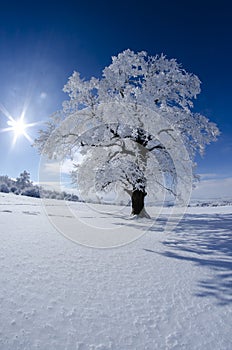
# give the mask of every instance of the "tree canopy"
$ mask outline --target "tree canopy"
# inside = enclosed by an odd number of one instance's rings
[[[150,56],[144,51],[136,53],[128,49],[112,58],[112,63],[104,69],[100,78],[93,77],[88,80],[81,78],[80,73],[75,71],[69,79],[63,90],[68,94],[69,99],[63,102],[63,110],[55,113],[47,124],[46,129],[42,130],[35,144],[42,153],[52,158],[60,157],[64,159],[70,156],[74,164],[72,175],[81,193],[86,199],[101,192],[109,192],[116,191],[122,199],[125,193],[130,195],[133,201],[133,193],[140,191],[145,199],[146,193],[152,202],[161,194],[164,196],[168,193],[178,198],[183,197],[188,197],[194,179],[195,157],[197,152],[203,155],[206,145],[215,140],[219,134],[217,126],[202,115],[193,111],[193,101],[200,92],[200,80],[196,75],[186,72],[175,59],[169,59],[163,55]],[[83,155],[81,163],[75,165],[75,156],[78,152]]]

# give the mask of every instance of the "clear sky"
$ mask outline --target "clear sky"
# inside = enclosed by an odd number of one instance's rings
[[[26,106],[25,119],[28,123],[45,122],[50,114],[59,109],[66,96],[61,90],[74,70],[78,70],[83,77],[100,76],[102,69],[111,63],[111,57],[128,48],[137,51],[145,50],[151,55],[163,53],[169,58],[176,58],[186,70],[199,76],[202,82],[202,91],[195,104],[195,110],[205,115],[212,121],[217,123],[222,133],[218,142],[207,147],[204,159],[197,158],[198,166],[198,173],[203,174],[204,181],[215,181],[215,185],[225,183],[224,179],[232,179],[232,117],[231,113],[232,45],[232,6],[229,0],[214,1],[154,0],[132,1],[128,0],[104,1],[70,1],[21,1],[1,2],[0,21],[0,129],[8,128],[6,110],[14,118],[18,117]],[[19,137],[12,147],[13,132],[1,132],[0,137],[0,173],[15,177],[24,169],[30,172],[33,180],[37,180],[38,168],[40,159],[36,149],[32,148],[29,141],[24,137]],[[36,137],[39,125],[27,129],[31,139]],[[232,195],[231,185],[228,189]]]

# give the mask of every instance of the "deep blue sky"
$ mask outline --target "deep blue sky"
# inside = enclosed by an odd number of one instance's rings
[[[59,109],[66,96],[62,91],[63,86],[74,70],[78,70],[83,77],[99,76],[102,69],[111,62],[111,57],[128,48],[137,51],[145,50],[152,55],[163,53],[169,58],[176,58],[186,70],[199,76],[202,82],[202,92],[195,104],[195,109],[217,123],[222,133],[218,142],[209,146],[203,160],[198,159],[198,173],[208,173],[220,177],[232,177],[232,122],[231,109],[232,47],[231,43],[232,33],[232,9],[229,1],[170,1],[159,0],[127,1],[50,1],[15,1],[1,3],[0,22],[0,102],[14,118],[19,116],[26,100],[29,104],[25,118],[28,122],[45,121],[50,114]],[[0,133],[0,150],[1,154],[0,173],[15,177],[24,169],[30,171],[33,181],[37,179],[39,157],[37,153],[24,138],[18,139],[14,148],[11,147],[12,133]],[[7,128],[7,119],[0,110],[0,128]],[[34,138],[39,127],[27,130]]]

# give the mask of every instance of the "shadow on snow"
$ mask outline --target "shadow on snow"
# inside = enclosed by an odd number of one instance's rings
[[[232,214],[186,214],[185,216],[173,230],[165,241],[161,242],[166,249],[163,253],[150,249],[144,249],[146,252],[160,254],[168,258],[181,260],[193,263],[199,266],[210,269],[211,273],[209,278],[199,280],[197,286],[198,290],[196,295],[200,297],[211,297],[216,298],[218,305],[225,305],[232,304]],[[154,232],[164,230],[166,219],[158,219],[156,223],[148,230]]]
[[[179,259],[192,262],[196,264],[207,268],[214,272],[212,276],[205,280],[198,280],[198,286],[199,290],[196,296],[205,297],[213,297],[217,299],[219,305],[224,305],[232,303],[232,218],[232,214],[204,214],[200,215],[186,215],[184,219],[177,226],[173,233],[175,234],[174,240],[167,240],[162,243],[168,249],[163,254],[164,256],[175,259]]]

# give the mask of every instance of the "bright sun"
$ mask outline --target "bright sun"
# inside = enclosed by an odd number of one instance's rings
[[[11,115],[8,120],[7,123],[9,127],[2,131],[12,131],[14,134],[13,143],[12,145],[14,146],[18,138],[18,137],[23,136],[31,143],[32,143],[32,139],[31,138],[28,134],[26,130],[28,128],[33,126],[37,124],[35,123],[33,123],[29,124],[24,121],[24,115],[21,115],[21,117],[17,119],[14,119]]]
[[[19,136],[23,134],[25,135],[25,130],[26,132],[27,125],[21,117],[20,119],[16,120],[12,119],[14,120],[10,120],[6,123],[12,128],[12,130],[15,134],[15,135]]]
[[[25,106],[19,118],[15,119],[12,116],[4,106],[0,103],[0,110],[8,119],[7,123],[8,127],[1,129],[0,128],[0,133],[3,132],[11,132],[13,133],[13,137],[12,146],[14,146],[17,140],[20,136],[24,136],[32,145],[33,141],[33,140],[27,132],[27,129],[43,123],[42,121],[35,122],[31,123],[27,123],[24,118],[26,113],[27,108]]]

